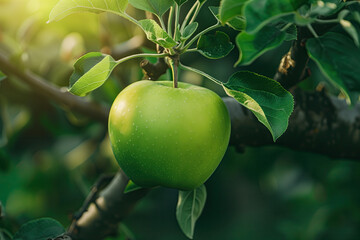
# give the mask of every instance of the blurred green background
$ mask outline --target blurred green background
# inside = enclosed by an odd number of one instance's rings
[[[197,224],[194,239],[218,239],[233,240],[248,239],[355,240],[360,239],[360,164],[354,161],[330,159],[320,155],[298,152],[276,147],[246,148],[244,153],[238,153],[230,146],[220,166],[206,184],[208,197],[204,211]],[[35,218],[50,217],[57,219],[66,227],[70,224],[72,214],[78,210],[92,185],[101,174],[117,172],[118,168],[109,145],[106,126],[73,112],[67,111],[42,96],[18,79],[12,77],[0,82],[0,198],[4,216],[0,221],[0,231],[15,232],[22,223]],[[50,10],[58,0],[0,0],[0,52],[7,55],[21,69],[29,69],[59,87],[66,87],[75,60],[86,52],[95,51],[107,52],[133,36],[143,34],[135,26],[119,17],[105,14],[97,15],[86,13],[72,15],[59,22],[46,24]],[[186,239],[177,225],[175,215],[177,191],[163,188],[156,188],[140,201],[132,214],[120,225],[120,230],[133,239],[143,240],[154,239]],[[93,93],[88,97],[106,106],[110,106],[117,93],[130,83],[142,79],[139,61],[134,60],[121,65],[103,87]],[[238,59],[238,53],[235,49],[228,57],[217,61],[207,59],[195,53],[190,53],[182,58],[184,63],[203,70],[224,81],[239,68],[233,69],[233,63]],[[286,53],[289,47],[288,43],[263,56],[245,69],[253,71],[272,77],[282,56]],[[223,90],[193,73],[182,73],[181,80],[205,86],[224,96]],[[306,88],[310,90],[325,79],[315,70],[312,78],[307,81]],[[208,27],[211,14],[205,7],[199,17],[200,28]],[[143,13],[129,7],[129,13],[139,19],[144,17]],[[223,28],[233,39],[237,35],[230,28]],[[218,5],[219,1],[208,1],[207,6]]]

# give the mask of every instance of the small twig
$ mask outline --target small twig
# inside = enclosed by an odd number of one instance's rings
[[[117,227],[119,223],[124,217],[128,215],[137,202],[146,195],[148,189],[141,189],[131,192],[125,194],[124,192],[129,180],[125,173],[120,170],[106,187],[99,193],[97,198],[88,206],[87,211],[84,212],[81,217],[74,222],[67,234],[74,240],[99,240],[117,233]]]
[[[153,64],[151,63],[147,60],[146,59],[144,60],[140,63],[140,67],[143,69],[144,75],[144,79],[151,80],[157,80],[161,75],[165,74],[169,66],[168,66],[163,58],[159,58],[157,63]]]
[[[306,36],[304,33],[305,29],[303,28],[298,28],[298,35],[297,40],[294,40],[291,48],[287,54],[282,59],[277,72],[273,79],[277,80],[285,89],[289,89],[305,79],[309,75],[306,75],[307,64],[309,60],[309,57],[305,46]]]
[[[72,225],[69,228],[71,232],[74,227],[75,227],[74,224],[87,210],[90,204],[94,202],[98,196],[99,191],[104,188],[104,186],[108,185],[111,180],[113,179],[114,175],[112,174],[110,175],[102,175],[97,181],[92,188],[90,192],[79,211],[74,214],[73,219]]]

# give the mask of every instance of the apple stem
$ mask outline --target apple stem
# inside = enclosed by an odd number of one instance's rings
[[[173,86],[174,88],[178,88],[178,71],[179,63],[179,59],[178,57],[175,57],[171,58],[169,62],[171,64],[169,64],[171,68],[172,72]]]
[[[178,63],[176,60],[174,63],[173,76],[174,74],[173,79],[173,86],[174,88],[178,88]]]

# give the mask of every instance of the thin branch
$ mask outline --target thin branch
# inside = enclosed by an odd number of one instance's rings
[[[167,70],[169,67],[166,63],[164,58],[160,58],[157,63],[153,64],[151,63],[147,60],[146,59],[144,60],[140,63],[140,67],[143,69],[144,75],[144,79],[151,80],[157,80],[161,75],[165,74]]]
[[[297,40],[293,41],[293,45],[289,51],[282,59],[277,72],[274,78],[277,81],[286,89],[290,90],[289,89],[297,84],[303,80],[308,76],[307,68],[307,64],[309,60],[309,57],[305,45],[306,38],[308,33],[307,30],[304,34],[305,28],[298,28],[298,33]]]
[[[67,234],[74,240],[99,240],[109,236],[115,236],[117,233],[117,227],[119,222],[131,212],[137,201],[144,197],[148,191],[148,189],[141,189],[131,192],[125,194],[124,192],[129,180],[125,173],[120,170],[115,176],[108,186],[101,191],[97,199],[93,201],[79,219],[75,219]]]
[[[54,101],[64,108],[83,114],[95,120],[105,123],[107,122],[108,114],[108,109],[107,109],[100,105],[89,101],[85,99],[71,94],[65,89],[56,87],[52,85],[47,81],[29,71],[24,71],[13,64],[11,62],[4,54],[0,53],[0,69],[6,74],[10,76],[15,76],[28,85],[36,92],[42,96]]]

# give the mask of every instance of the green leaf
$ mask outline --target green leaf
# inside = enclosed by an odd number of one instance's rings
[[[235,30],[239,31],[243,31],[244,30],[246,25],[246,21],[244,17],[242,16],[235,16],[227,22],[226,23],[226,24]],[[219,14],[219,7],[211,6],[209,8],[212,13],[217,20],[220,21]]]
[[[188,1],[189,0],[173,0],[180,6]]]
[[[179,191],[178,204],[177,202],[176,216],[178,223],[183,232],[188,238],[192,239],[193,237],[195,226],[197,220],[200,216],[204,207],[206,200],[207,195],[205,186],[201,184],[201,186],[191,191]]]
[[[329,32],[318,38],[312,38],[307,41],[306,46],[310,56],[317,64],[326,77],[340,89],[344,92],[350,102],[352,102],[350,97],[351,93],[360,91],[360,67],[360,50],[349,37],[339,33]]]
[[[310,17],[325,16],[329,16],[334,14],[344,7],[347,4],[341,0],[323,0],[321,1],[317,1],[311,4],[311,6],[310,10],[308,14]]]
[[[14,236],[13,240],[46,240],[50,238],[54,238],[64,233],[66,231],[65,230],[61,224],[57,221],[53,219],[49,218],[42,218],[40,219],[34,220],[29,222],[22,225],[19,230]]]
[[[146,35],[149,40],[165,48],[170,48],[176,45],[176,43],[154,20],[150,19],[146,19],[144,20],[140,20],[139,23]]]
[[[6,79],[7,76],[2,72],[0,70],[0,82],[5,79]]]
[[[344,30],[348,33],[353,40],[355,45],[358,47],[360,46],[359,41],[359,34],[357,30],[351,22],[347,20],[343,19],[341,19],[340,22],[340,24]]]
[[[233,50],[234,46],[231,42],[229,37],[226,33],[219,31],[218,31],[214,34],[202,35],[199,40],[197,44],[197,48],[200,53],[204,56],[211,59],[218,59],[224,57],[230,53]]]
[[[153,13],[160,17],[173,5],[174,1],[172,0],[129,0],[129,3],[136,8]]]
[[[181,40],[181,36],[180,25],[179,24],[176,26],[177,30],[175,35],[175,39],[173,39],[177,42]]]
[[[130,180],[124,191],[125,194],[131,192],[144,188],[142,187],[137,185],[132,181]]]
[[[117,66],[117,62],[109,55],[105,55],[101,53],[97,52],[93,52],[85,55],[78,59],[74,66],[75,70],[70,78],[70,87],[69,92],[79,96],[83,96],[101,86],[109,77],[114,68]]]
[[[246,30],[245,29],[246,25],[246,21],[244,17],[240,16],[237,16],[233,18],[226,23],[229,26],[235,30],[240,31]]]
[[[87,11],[97,13],[106,12],[110,12],[119,15],[123,15],[126,9],[128,4],[128,0],[60,0],[55,6],[52,10],[50,14],[49,21],[47,22],[57,21],[69,15],[74,13]]]
[[[238,72],[231,76],[228,82],[222,85],[228,95],[234,98],[245,107],[252,111],[259,121],[266,126],[271,133],[275,142],[287,129],[289,118],[293,110],[294,104],[292,95],[287,91],[277,82],[269,78],[250,72]]]
[[[277,28],[273,26],[265,26],[260,30],[255,33],[251,34],[245,32],[241,32],[236,38],[236,45],[238,46],[240,54],[239,59],[235,65],[250,65],[253,61],[264,53],[280,45],[285,39],[286,34]]]
[[[198,27],[198,23],[196,22],[192,22],[191,24],[187,25],[184,29],[182,33],[181,40],[183,41],[187,40],[194,34]]]
[[[302,5],[308,1],[306,0],[253,0],[245,5],[244,12],[245,17],[247,22],[246,31],[250,33],[254,32],[266,25],[273,20],[290,14],[294,14],[297,9]]]
[[[219,13],[221,22],[224,24],[233,18],[237,16],[241,16],[243,15],[243,11],[244,5],[250,0],[222,0],[220,4]]]
[[[292,24],[290,27],[285,30],[285,39],[283,40],[288,41],[297,40],[297,29],[295,24]]]

